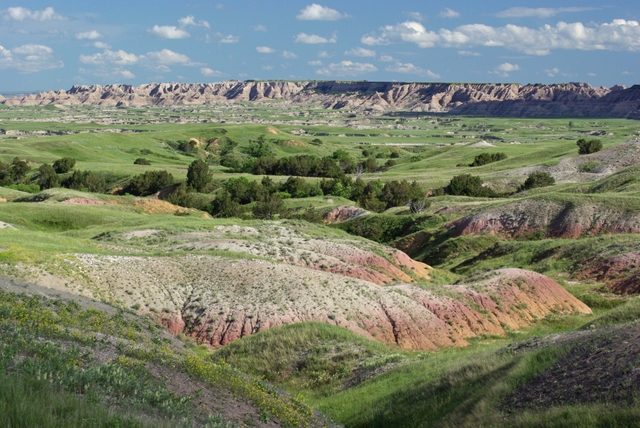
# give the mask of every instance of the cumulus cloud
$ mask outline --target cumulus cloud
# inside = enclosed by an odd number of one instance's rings
[[[376,51],[367,49],[360,47],[358,47],[344,52],[344,55],[350,56],[365,57],[375,57],[376,55]]]
[[[187,16],[179,19],[179,24],[181,28],[184,28],[189,26],[198,27],[210,28],[210,24],[206,21],[202,20],[200,20],[196,22],[195,18],[192,14]]]
[[[122,77],[127,79],[131,79],[135,78],[135,76],[131,71],[127,70],[121,70],[119,72]]]
[[[330,58],[334,56],[334,54],[333,53],[329,53],[326,51],[319,51],[318,53],[318,57],[323,58]]]
[[[481,24],[474,24],[459,26],[453,30],[443,29],[436,31],[428,30],[419,22],[409,21],[393,26],[384,26],[379,33],[362,36],[361,42],[366,45],[387,45],[400,42],[414,43],[421,48],[428,48],[436,46],[457,48],[477,46],[500,47],[533,55],[546,55],[555,49],[582,50],[619,50],[636,51],[640,50],[640,23],[618,19],[610,23],[585,25],[579,22],[573,23],[558,22],[555,26],[545,25],[537,29],[509,24],[503,27],[494,27]]]
[[[379,59],[380,61],[385,62],[394,62],[395,60],[392,56],[388,55],[381,55]]]
[[[458,18],[460,15],[460,13],[456,11],[449,8],[446,8],[440,12],[439,16],[445,18]]]
[[[298,55],[293,52],[288,51],[284,50],[282,54],[282,57],[288,59],[293,59],[298,58]]]
[[[509,73],[520,70],[520,69],[519,65],[506,62],[496,67],[492,73],[497,74],[502,77],[509,77]]]
[[[55,12],[54,7],[48,7],[42,10],[37,10],[33,11],[27,8],[19,7],[9,7],[9,8],[1,12],[3,19],[8,20],[22,21],[29,20],[41,21],[56,20],[64,20],[65,18],[61,15]]]
[[[440,75],[431,71],[427,69],[426,70],[422,68],[411,63],[406,63],[396,62],[396,63],[385,68],[386,71],[407,74],[412,74],[424,76],[435,79],[440,78]]]
[[[260,46],[255,48],[258,53],[266,54],[270,54],[276,52],[273,48],[266,46]]]
[[[275,67],[273,66],[268,65],[270,66],[262,66],[262,69],[265,70],[271,70],[275,69]]]
[[[315,44],[336,43],[337,41],[337,33],[334,32],[330,39],[317,35],[311,34],[301,33],[297,35],[294,41],[296,43],[311,44]]]
[[[186,30],[180,29],[175,26],[162,26],[154,25],[153,29],[148,29],[146,32],[154,36],[165,39],[182,39],[190,37],[190,35]]]
[[[90,30],[92,31],[77,33],[74,37],[78,40],[95,40],[103,37],[103,35],[97,31],[95,30]]]
[[[45,45],[33,44],[27,44],[10,49],[6,49],[0,45],[0,70],[15,70],[21,73],[33,73],[45,70],[64,67],[63,62],[55,59],[53,53],[53,49]]]
[[[222,44],[230,44],[239,42],[239,36],[227,35],[225,35],[219,32],[216,32],[213,36],[214,39],[217,43]]]
[[[503,18],[538,17],[551,17],[563,13],[570,13],[596,10],[596,8],[588,7],[576,7],[554,8],[539,8],[517,7],[513,7],[497,13],[496,16]]]
[[[309,61],[308,64],[312,66],[322,66],[323,64],[323,62],[319,60],[315,60],[313,61]]]
[[[192,62],[190,58],[186,55],[175,52],[168,49],[162,49],[161,51],[149,52],[146,54],[141,56],[140,60],[151,64],[155,64],[170,65],[177,64],[175,65],[194,66],[199,64]]]
[[[331,63],[325,68],[319,69],[315,72],[320,75],[331,76],[354,76],[374,72],[378,70],[373,64],[367,63],[361,63],[349,61],[342,61],[338,63]]]
[[[111,49],[111,47],[109,44],[99,41],[97,41],[93,43],[93,46],[99,49]]]
[[[79,59],[81,63],[91,65],[106,65],[110,64],[123,65],[130,65],[137,64],[139,60],[138,56],[132,53],[128,53],[122,50],[113,51],[106,49],[102,52],[91,55],[80,55]]]
[[[549,77],[553,77],[561,71],[556,67],[555,67],[551,69],[546,69],[545,72]]]
[[[263,25],[259,24],[252,27],[255,30],[253,31],[261,32],[265,32],[267,31],[267,27]]]
[[[201,74],[205,76],[222,76],[223,74],[222,72],[215,70],[214,70],[210,68],[204,67],[200,69]]]
[[[459,50],[458,53],[459,55],[464,56],[470,56],[477,57],[481,56],[481,54],[477,52],[465,50]]]
[[[333,21],[345,18],[349,16],[349,15],[341,13],[334,9],[314,3],[308,6],[301,10],[297,17],[298,20],[314,20]]]

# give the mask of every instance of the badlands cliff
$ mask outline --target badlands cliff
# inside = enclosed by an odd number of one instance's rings
[[[283,100],[294,103],[312,104],[332,109],[354,109],[381,112],[425,112],[517,117],[612,117],[640,119],[640,84],[629,87],[593,87],[584,83],[555,84],[551,85],[426,83],[313,81],[225,81],[216,83],[152,83],[135,87],[130,85],[111,85],[75,86],[68,90],[51,91],[6,99],[0,98],[0,103],[12,106],[45,105],[51,104],[68,105],[116,106],[121,107],[153,105],[202,105],[238,101]]]

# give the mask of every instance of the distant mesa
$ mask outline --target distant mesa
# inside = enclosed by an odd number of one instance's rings
[[[324,81],[244,81],[231,80],[214,83],[158,83],[146,84],[136,87],[129,85],[110,85],[74,86],[68,91],[62,90],[0,98],[0,104],[11,106],[55,105],[64,106],[82,105],[120,107],[191,105],[205,105],[233,101],[285,100],[294,103],[318,105],[330,109],[347,109],[379,113],[386,112],[441,113],[506,117],[603,117],[640,119],[640,85],[631,86],[593,87],[585,83],[553,84],[549,85],[436,83],[368,82]]]

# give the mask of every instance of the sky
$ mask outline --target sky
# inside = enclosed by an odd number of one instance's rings
[[[594,86],[632,85],[640,82],[640,2],[629,0],[564,2],[558,1],[517,2],[493,1],[416,1],[362,0],[313,2],[293,0],[180,1],[176,0],[112,0],[99,2],[0,0],[0,92],[68,89],[74,85],[125,83],[133,85],[157,82],[215,82],[225,80],[363,80],[374,81],[555,83],[586,82]]]

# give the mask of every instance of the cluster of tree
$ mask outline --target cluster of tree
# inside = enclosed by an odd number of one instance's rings
[[[452,195],[456,195],[476,197],[497,197],[498,195],[494,190],[488,187],[484,186],[483,180],[480,177],[469,174],[461,174],[463,175],[454,176],[446,188],[446,192]]]
[[[550,186],[555,184],[555,180],[549,173],[545,172],[532,172],[528,177],[522,185],[518,189],[518,191],[523,191],[535,188]]]
[[[16,184],[26,184],[25,180],[27,175],[31,169],[27,162],[17,157],[15,157],[11,163],[5,163],[0,161],[0,185],[5,186]]]
[[[507,158],[507,154],[500,152],[496,153],[482,153],[476,156],[475,157],[473,162],[468,166],[474,167],[486,165],[495,162],[503,160]]]
[[[578,145],[579,149],[579,154],[581,155],[595,153],[600,151],[603,147],[602,142],[598,139],[593,139],[587,140],[583,139],[579,139],[576,144]]]
[[[155,171],[148,171],[142,174],[134,176],[130,181],[126,188],[126,192],[136,196],[146,196],[151,195],[173,184],[174,180],[173,175],[164,170],[159,170]]]

